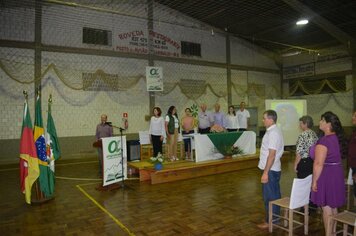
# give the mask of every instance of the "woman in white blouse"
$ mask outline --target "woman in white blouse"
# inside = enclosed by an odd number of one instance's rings
[[[233,132],[238,130],[239,128],[238,117],[237,119],[236,113],[234,107],[235,106],[229,106],[229,107],[228,113],[226,117],[227,123],[227,127],[225,128],[229,131],[227,132]]]
[[[160,152],[162,155],[162,147],[163,141],[166,136],[165,127],[165,122],[163,118],[162,116],[161,118],[161,109],[158,107],[154,107],[153,110],[153,115],[151,118],[149,130],[150,138],[151,143],[152,143],[154,155],[156,157]]]

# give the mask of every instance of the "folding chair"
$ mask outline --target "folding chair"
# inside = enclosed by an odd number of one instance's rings
[[[342,232],[343,234],[343,236],[350,235],[356,235],[356,214],[351,212],[345,211],[343,212],[342,212],[330,217],[329,218],[327,233],[328,236],[337,235],[337,234]],[[333,226],[334,221],[337,224],[338,223],[342,223],[343,225],[343,229],[338,231],[336,230],[337,226],[336,224],[335,228]],[[353,226],[353,232],[351,233],[348,232],[348,226]]]
[[[298,227],[304,226],[304,234],[307,235],[308,233],[309,211],[309,204],[310,194],[312,179],[312,175],[310,175],[303,179],[294,178],[291,194],[291,196],[275,200],[269,202],[269,232],[273,232],[273,226],[284,230],[288,232],[288,235],[293,235],[293,230]],[[285,216],[273,214],[273,206],[279,206],[286,212]],[[304,222],[297,221],[294,217],[294,213],[304,216]],[[302,207],[304,207],[304,212],[299,211],[297,210]],[[297,224],[296,228],[293,224]],[[281,221],[283,221],[283,225],[282,226]]]

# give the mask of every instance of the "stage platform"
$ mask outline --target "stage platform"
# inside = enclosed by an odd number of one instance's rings
[[[245,169],[252,168],[257,168],[259,157],[259,153],[256,154],[240,156],[240,157],[229,159],[224,159],[200,162],[196,163],[192,161],[187,161],[165,162],[162,170],[157,171],[153,169],[153,164],[146,161],[132,162],[128,162],[128,168],[134,169],[134,171],[139,173],[139,177],[140,181],[149,181],[153,184],[156,184],[170,182],[180,180],[195,178],[203,176],[218,174],[228,172]],[[283,156],[290,155],[290,152],[284,152]]]

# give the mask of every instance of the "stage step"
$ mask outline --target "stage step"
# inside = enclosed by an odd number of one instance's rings
[[[258,161],[258,157],[254,155],[249,157],[241,157],[234,159],[225,159],[212,161],[201,163],[195,163],[195,165],[173,168],[172,169],[168,168],[158,171],[154,171],[150,173],[151,180],[151,184],[156,184],[170,182],[174,181],[194,178],[204,176],[217,174],[239,170],[243,169],[252,168],[256,168]]]
[[[147,161],[133,162],[128,162],[128,167],[136,170],[134,171],[139,173],[140,181],[151,181],[151,184],[156,184],[188,179],[204,176],[217,174],[235,171],[245,169],[252,168],[256,168],[259,160],[259,153],[252,155],[245,155],[240,157],[229,159],[223,159],[203,162],[181,161],[164,163],[164,168],[159,171],[154,170],[153,165]],[[288,157],[292,154],[288,151],[285,151],[283,155],[284,157]]]

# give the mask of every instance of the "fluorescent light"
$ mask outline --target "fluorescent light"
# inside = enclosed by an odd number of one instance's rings
[[[308,24],[309,21],[307,19],[303,19],[298,21],[297,20],[296,25],[304,25]]]
[[[293,52],[285,53],[280,56],[284,57],[295,56],[301,54],[301,51],[295,51]]]

